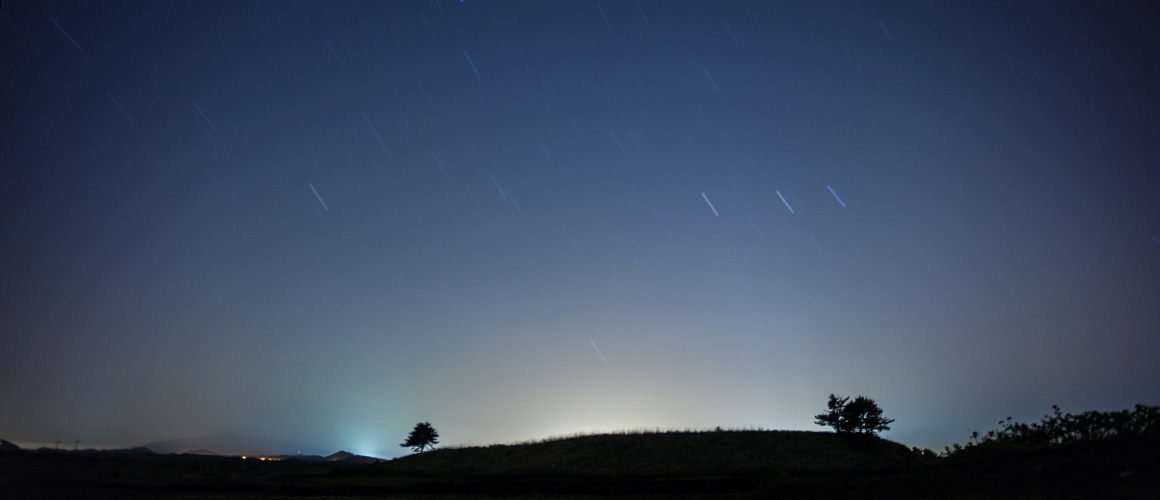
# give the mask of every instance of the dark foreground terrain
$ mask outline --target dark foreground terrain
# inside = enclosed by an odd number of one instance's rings
[[[892,442],[868,436],[848,436],[812,432],[728,431],[587,436],[532,444],[437,450],[390,461],[364,465],[293,460],[263,461],[231,457],[137,453],[84,453],[16,450],[0,451],[0,498],[285,498],[308,499],[341,498],[657,498],[661,497],[806,499],[821,498],[953,498],[962,499],[1089,498],[1160,499],[1160,454],[1154,439],[1109,440],[1098,445],[1036,452],[964,454],[943,458],[920,454]]]

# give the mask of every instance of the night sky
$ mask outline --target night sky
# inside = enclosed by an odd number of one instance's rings
[[[884,438],[938,450],[1008,416],[1034,422],[1057,403],[1065,411],[1107,410],[1160,402],[1160,17],[1152,2],[793,2],[641,1],[187,2],[8,0],[0,12],[0,165],[0,438],[114,448],[229,431],[387,457],[409,453],[399,445],[416,422],[431,421],[447,444],[491,444],[594,431],[731,427],[811,430],[830,393],[871,396],[897,421]]]

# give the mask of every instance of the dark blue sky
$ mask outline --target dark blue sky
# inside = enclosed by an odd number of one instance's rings
[[[1067,412],[1160,403],[1160,30],[1160,16],[1150,2],[847,2],[557,1],[271,2],[5,2],[0,13],[2,212],[0,239],[0,437],[28,442],[78,439],[95,446],[122,446],[229,430],[390,457],[416,421],[432,421],[447,444],[481,444],[614,429],[745,427],[810,430],[829,393],[872,396],[896,422],[886,438],[939,449],[1007,416],[1033,421],[1057,403]]]

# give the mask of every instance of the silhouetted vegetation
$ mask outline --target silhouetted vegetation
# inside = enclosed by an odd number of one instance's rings
[[[1133,409],[1107,412],[1089,411],[1078,414],[1062,413],[1058,406],[1052,405],[1053,413],[1044,416],[1042,422],[1027,424],[1013,421],[1012,417],[999,421],[1000,428],[981,435],[975,431],[965,447],[956,443],[945,449],[945,455],[976,455],[984,453],[1004,453],[1050,449],[1122,439],[1146,439],[1155,440],[1160,437],[1160,406],[1146,406],[1138,403]]]
[[[691,431],[639,431],[566,437],[518,444],[438,449],[385,461],[337,460],[351,454],[338,453],[329,457],[288,456],[257,460],[226,456],[155,454],[146,449],[105,451],[23,450],[0,439],[0,498],[300,498],[397,498],[401,499],[534,498],[585,500],[614,496],[640,498],[673,497],[723,500],[766,498],[782,500],[849,497],[878,499],[923,498],[970,500],[989,498],[1012,500],[1052,498],[1160,499],[1160,407],[1139,405],[1132,410],[1065,414],[1057,407],[1039,423],[1023,424],[1006,419],[1000,428],[983,435],[975,433],[965,447],[957,444],[944,457],[879,438],[872,431],[890,423],[872,400],[831,397],[829,412],[817,416],[820,422],[839,424],[841,432],[739,430]],[[422,452],[438,442],[438,434],[429,422],[418,423],[405,445]]]
[[[438,443],[438,433],[429,422],[423,422],[417,424],[408,437],[400,446],[412,448],[415,452],[422,453],[426,449],[433,446]]]
[[[817,425],[832,427],[837,433],[850,433],[875,434],[880,431],[889,430],[889,424],[895,420],[883,417],[881,409],[874,400],[862,396],[858,396],[851,402],[849,397],[841,397],[831,394],[827,404],[827,412],[815,416]]]
[[[0,450],[0,498],[298,499],[383,498],[418,500],[513,498],[559,500],[590,500],[614,498],[711,498],[715,500],[853,498],[882,499],[917,498],[963,500],[1085,499],[1089,498],[1160,499],[1160,455],[1154,437],[1155,408],[1136,412],[1148,424],[1108,437],[1084,441],[1091,446],[1050,445],[1025,454],[986,455],[982,460],[932,457],[929,451],[913,450],[870,434],[747,430],[634,432],[580,436],[515,445],[439,449],[376,463],[302,459],[252,460],[239,457],[57,450]]]

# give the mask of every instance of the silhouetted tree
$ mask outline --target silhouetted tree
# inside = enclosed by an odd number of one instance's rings
[[[880,431],[889,430],[889,426],[894,420],[883,417],[881,409],[874,400],[862,396],[858,396],[851,402],[849,397],[841,397],[831,394],[827,404],[827,412],[815,416],[817,425],[829,426],[839,433],[850,433],[875,434]]]
[[[417,423],[405,442],[399,446],[412,448],[416,452],[422,453],[426,449],[438,444],[438,433],[430,423],[427,422]]]

